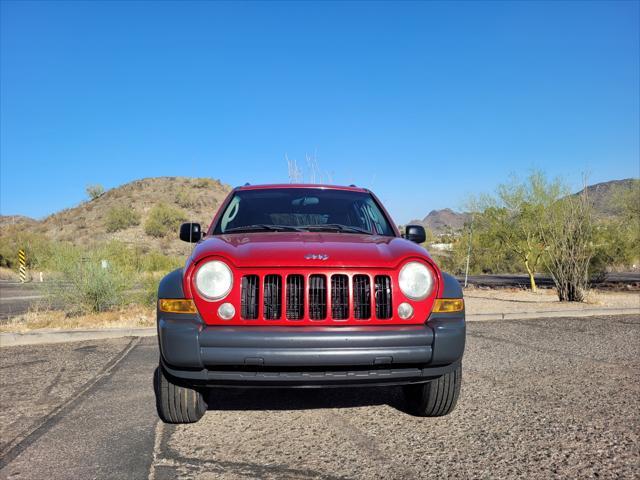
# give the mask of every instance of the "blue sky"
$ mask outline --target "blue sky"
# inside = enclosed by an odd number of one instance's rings
[[[424,215],[433,208],[460,207],[470,194],[490,191],[514,172],[521,175],[536,167],[578,186],[585,171],[591,183],[640,175],[639,2],[375,2],[218,3],[208,2],[1,2],[0,101],[1,213],[41,217],[84,200],[86,184],[99,183],[110,188],[144,176],[212,176],[230,184],[288,181],[285,154],[305,167],[305,154],[315,155],[320,169],[337,183],[354,183],[374,189],[399,223]]]

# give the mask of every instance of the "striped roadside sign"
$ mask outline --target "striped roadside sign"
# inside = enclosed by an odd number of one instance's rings
[[[26,282],[26,255],[24,249],[20,249],[18,252],[19,266],[19,274],[21,282],[24,283]]]

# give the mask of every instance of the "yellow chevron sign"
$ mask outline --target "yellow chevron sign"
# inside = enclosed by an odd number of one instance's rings
[[[18,252],[19,266],[19,274],[21,282],[24,283],[26,282],[26,255],[24,249],[20,249]]]

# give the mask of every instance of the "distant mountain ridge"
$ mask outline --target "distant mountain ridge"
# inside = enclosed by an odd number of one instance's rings
[[[57,212],[39,221],[22,215],[0,216],[0,236],[11,235],[16,231],[24,231],[41,234],[49,238],[83,244],[107,241],[113,239],[140,246],[157,248],[170,253],[189,253],[191,246],[182,242],[175,241],[177,237],[158,238],[147,235],[144,230],[145,223],[153,206],[162,203],[181,211],[186,219],[199,222],[208,226],[221,202],[231,190],[230,186],[211,178],[171,177],[153,177],[133,181],[107,191],[96,199],[86,201],[74,207]],[[631,178],[598,183],[586,187],[597,215],[604,218],[616,215],[612,200],[617,189],[637,188],[640,196],[640,180]],[[412,220],[409,224],[421,224],[437,235],[459,232],[470,217],[469,213],[455,211],[449,208],[431,211],[421,220]],[[105,225],[109,211],[118,207],[132,207],[140,218],[139,224],[127,227],[115,232],[108,232]]]
[[[628,178],[629,179],[615,180],[590,185],[586,187],[587,194],[596,214],[602,218],[610,217],[616,214],[615,195],[620,191],[634,188],[638,190],[638,196],[640,200],[640,179]],[[584,189],[574,194],[577,195],[584,191]]]
[[[640,197],[640,179],[629,178],[620,180],[613,180],[590,185],[586,187],[587,193],[592,204],[596,215],[601,218],[615,217],[616,209],[614,202],[614,197],[617,191],[621,190],[634,188],[638,189],[638,194]],[[432,210],[421,220],[412,220],[409,224],[420,224],[429,229],[437,236],[449,233],[454,233],[459,232],[470,218],[470,214],[465,212],[457,212],[449,208],[438,210]],[[572,195],[578,195],[582,190]]]
[[[423,219],[421,222],[424,226],[430,229],[436,235],[453,232],[457,232],[463,228],[465,223],[471,216],[467,213],[456,212],[448,207],[444,209],[430,211]]]

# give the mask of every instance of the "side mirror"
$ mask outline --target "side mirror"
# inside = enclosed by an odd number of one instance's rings
[[[407,225],[405,229],[405,233],[404,237],[409,240],[416,243],[420,244],[426,241],[426,233],[424,227],[420,225]]]
[[[198,223],[183,223],[180,228],[180,233],[179,235],[180,239],[186,242],[195,243],[199,241],[202,237],[201,225]]]

